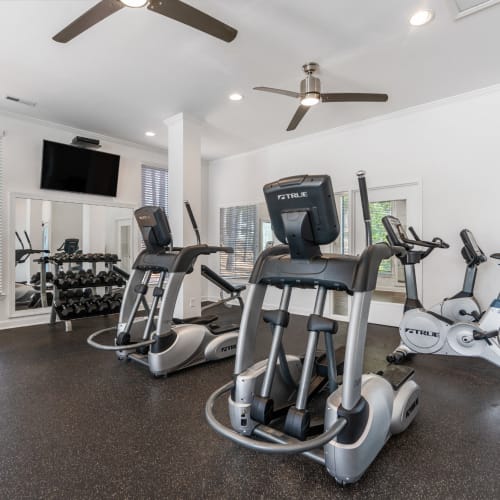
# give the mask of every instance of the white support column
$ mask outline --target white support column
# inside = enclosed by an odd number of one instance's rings
[[[186,246],[196,243],[196,237],[184,206],[184,200],[189,201],[198,224],[201,224],[201,124],[198,120],[183,113],[180,113],[164,121],[168,128],[168,180],[169,220],[173,236],[174,246]],[[177,302],[175,315],[182,317],[197,316],[201,314],[201,283],[200,264],[198,261],[192,274],[187,275]]]

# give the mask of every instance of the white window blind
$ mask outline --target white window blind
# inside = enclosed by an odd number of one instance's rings
[[[168,214],[168,170],[149,166],[143,164],[141,173],[142,187],[142,206],[159,206],[163,208],[166,214]]]
[[[3,284],[3,265],[4,267],[3,257],[4,253],[3,248],[3,235],[4,237],[3,219],[4,210],[3,203],[4,202],[3,195],[4,191],[3,180],[3,146],[4,132],[0,130],[0,294],[4,293]]]
[[[228,278],[248,278],[251,272],[258,253],[257,214],[257,205],[246,205],[244,206],[226,207],[220,209],[220,241],[222,246],[231,246],[234,250],[234,254],[220,253],[220,272],[223,277]]]
[[[349,194],[345,192],[335,194],[335,199],[340,226],[340,233],[333,245],[334,253],[349,254]]]

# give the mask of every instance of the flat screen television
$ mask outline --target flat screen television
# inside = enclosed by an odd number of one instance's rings
[[[116,155],[59,143],[44,140],[41,179],[41,188],[109,196],[116,196],[120,157]]]

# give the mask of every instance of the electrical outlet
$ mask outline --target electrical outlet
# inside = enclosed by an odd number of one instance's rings
[[[195,306],[195,300],[194,298],[190,298],[189,302],[189,306],[190,308],[194,308]]]

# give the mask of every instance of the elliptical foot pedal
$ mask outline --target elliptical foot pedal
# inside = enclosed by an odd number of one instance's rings
[[[147,355],[149,351],[149,347],[147,344],[146,346],[142,346],[137,348],[136,351],[139,354],[143,355]]]
[[[344,369],[345,347],[346,346],[342,346],[335,350],[335,355],[337,376],[343,375]],[[318,358],[316,362],[316,372],[319,376],[327,378],[328,376],[328,367],[326,357],[326,355]]]
[[[217,335],[225,333],[228,333],[239,329],[239,325],[230,323],[231,324],[211,324],[207,325],[209,329],[212,334]]]
[[[412,377],[415,372],[414,369],[406,366],[394,365],[389,365],[381,374],[387,381],[391,383],[393,389],[397,391],[406,381]]]

